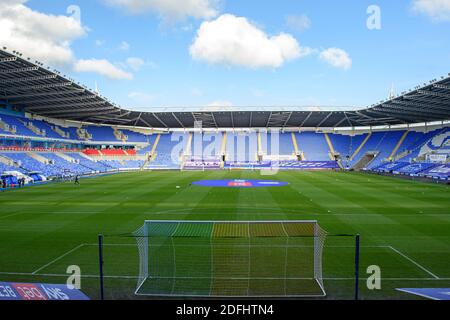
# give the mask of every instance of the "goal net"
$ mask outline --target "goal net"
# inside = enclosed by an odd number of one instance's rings
[[[250,221],[243,222],[171,221],[145,221],[144,225],[134,233],[139,248],[140,264],[139,277],[136,291],[136,295],[189,297],[325,297],[322,275],[322,253],[326,236],[326,232],[318,225],[317,221]]]

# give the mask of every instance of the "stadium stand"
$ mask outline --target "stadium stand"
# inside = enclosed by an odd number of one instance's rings
[[[30,153],[2,153],[2,157],[3,156],[12,160],[22,169],[24,173],[29,172],[39,172],[45,176],[49,177],[58,175],[60,173],[60,169],[53,165],[40,162],[34,158],[30,156]]]
[[[431,169],[437,166],[438,165],[434,163],[418,162],[419,163],[414,163],[404,166],[397,170],[393,171],[393,173],[412,176],[415,176],[421,173]]]
[[[202,133],[198,132],[193,134],[192,135],[192,142],[190,150],[186,150],[191,154],[192,158],[199,159],[220,158],[220,153],[222,141],[223,136],[222,133]]]
[[[127,141],[130,142],[150,143],[151,137],[155,138],[155,135],[149,135],[149,136],[136,132],[129,130],[125,130],[121,129],[122,133],[127,136]]]
[[[258,146],[258,138],[255,132],[246,133],[242,132],[242,133],[227,133],[226,150],[226,158],[227,162],[253,162],[257,160]]]
[[[90,170],[85,167],[81,166],[74,162],[70,162],[55,154],[53,153],[47,152],[45,153],[39,153],[41,156],[49,160],[55,167],[59,169],[59,174],[70,173],[76,175],[81,175],[86,174],[90,172]]]
[[[443,129],[438,129],[433,131],[425,133],[421,132],[416,132],[412,135],[413,139],[409,144],[403,144],[403,150],[404,156],[397,159],[398,160],[404,161],[408,162],[418,158],[421,152],[421,148],[435,136],[443,131]],[[408,140],[404,142],[409,142]]]
[[[42,120],[30,119],[1,114],[4,126],[14,128],[17,136],[42,137],[61,140],[74,136],[82,143],[89,137],[89,141],[117,143],[119,137],[127,138],[127,142],[135,141],[137,150],[128,146],[124,148],[108,148],[88,147],[83,150],[85,157],[77,153],[69,153],[76,161],[72,162],[50,153],[36,153],[35,157],[40,156],[50,161],[48,165],[33,158],[30,154],[18,152],[5,155],[20,164],[20,167],[28,172],[37,171],[49,176],[67,172],[81,174],[94,171],[103,172],[113,169],[140,168],[145,164],[147,168],[155,168],[176,169],[180,167],[186,158],[207,160],[221,159],[224,146],[227,162],[248,162],[263,161],[265,156],[269,160],[276,156],[289,156],[295,158],[295,150],[294,139],[307,161],[331,161],[333,150],[347,168],[355,168],[368,153],[373,155],[361,168],[378,172],[398,172],[402,174],[417,174],[431,168],[425,161],[429,154],[449,155],[449,143],[450,131],[448,127],[427,132],[398,130],[356,134],[348,134],[328,133],[329,144],[324,133],[310,132],[295,133],[293,139],[291,133],[251,132],[221,133],[180,133],[162,134],[159,140],[157,134],[145,134],[130,130],[114,128],[110,126],[87,126],[82,129],[76,127],[62,128]],[[12,150],[39,151],[39,147],[27,149],[25,144],[15,147],[13,141],[5,140],[2,144],[3,148],[8,147]],[[147,164],[144,158],[153,152],[155,156]],[[172,159],[173,148],[178,148],[176,160]],[[419,162],[409,166],[404,165],[415,160]],[[40,148],[44,151],[50,148],[46,144]],[[4,164],[1,170],[12,169]],[[11,134],[11,132],[2,130],[0,134]],[[281,167],[296,167],[288,163]],[[90,159],[90,157],[99,158],[100,162]],[[271,143],[275,137],[276,143]],[[44,133],[40,136],[37,132]]]
[[[320,161],[329,161],[330,157],[329,153],[330,151],[326,141],[323,133],[308,132],[296,133],[297,144],[300,150],[304,152],[305,160],[311,161],[309,160]]]
[[[0,163],[0,173],[1,173],[9,171],[17,171],[18,168],[13,166],[7,165],[3,163]]]
[[[287,133],[273,133],[269,132],[267,134],[262,132],[261,136],[262,150],[263,154],[268,155],[294,155],[295,153],[294,147],[291,134]]]
[[[450,177],[450,164],[443,164],[441,165],[435,166],[420,173],[420,175],[426,177],[430,177],[434,179],[445,180],[449,181]]]
[[[114,132],[113,128],[105,126],[99,126],[101,127],[93,126],[89,126],[85,128],[89,133],[93,137],[89,140],[97,141],[110,142],[119,141],[114,134]]]
[[[25,124],[27,119],[23,118],[15,117],[8,115],[2,115],[2,120],[12,128],[16,135],[21,136],[37,137],[38,135],[26,127]]]
[[[121,127],[88,125],[75,127],[63,127],[46,120],[31,119],[23,115],[3,114],[0,110],[0,150],[0,173],[15,171],[35,176],[36,181],[44,177],[54,177],[67,174],[78,175],[124,170],[151,169],[201,169],[266,168],[277,167],[281,169],[337,169],[339,164],[342,168],[414,176],[421,176],[439,180],[448,180],[448,162],[450,151],[450,128],[445,126],[427,131],[423,128],[408,131],[400,129],[387,131],[328,133],[304,131],[300,132],[272,132],[268,130],[248,129],[235,132],[182,132],[176,131],[162,134],[154,133],[150,134]],[[332,161],[335,156],[339,162]],[[222,163],[224,154],[226,162]]]
[[[80,165],[86,168],[91,172],[96,172],[94,171],[101,172],[106,172],[111,168],[100,162],[96,162],[92,160],[91,160],[86,156],[80,153],[66,153],[67,155],[76,160],[77,160]]]
[[[181,160],[184,154],[186,146],[188,142],[189,134],[179,133],[175,133],[171,134],[164,134],[162,135],[155,151],[156,155],[152,161],[148,163],[147,167],[155,169],[176,169],[180,168],[181,164]]]
[[[329,136],[335,151],[337,155],[339,155],[345,165],[345,167],[349,167],[349,161],[357,149],[362,143],[367,136],[365,132],[364,134],[355,135],[335,134],[330,134]]]
[[[449,128],[445,128],[429,139],[421,148],[419,152],[419,157],[429,154],[441,154],[448,155],[450,152],[450,132]]]
[[[393,131],[391,132],[386,132],[382,138],[378,143],[378,144],[374,146],[373,150],[376,150],[376,157],[370,163],[367,167],[369,169],[375,168],[379,165],[384,161],[386,161],[406,131]]]
[[[32,120],[33,125],[37,128],[42,132],[46,132],[44,136],[48,138],[60,139],[63,137],[53,130],[53,128],[49,124],[43,121],[37,120]]]
[[[387,173],[391,173],[395,172],[408,165],[410,164],[407,162],[388,162],[373,168],[370,170],[374,172]]]
[[[365,138],[369,138],[363,141],[359,148],[355,151],[355,155],[350,161],[350,167],[355,167],[358,163],[358,169],[361,169],[365,167],[370,164],[379,152],[378,148],[381,146],[383,141],[387,134],[387,132],[375,132],[370,134]]]

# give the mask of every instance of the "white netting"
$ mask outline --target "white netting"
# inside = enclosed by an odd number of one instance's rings
[[[143,295],[168,296],[237,297],[280,297],[284,296],[301,297],[325,296],[322,275],[322,255],[326,234],[316,221],[224,222],[160,221],[146,221],[143,227],[135,232],[140,258],[140,273],[136,294]]]

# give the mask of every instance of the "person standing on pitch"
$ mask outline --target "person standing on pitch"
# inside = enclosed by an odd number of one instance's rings
[[[79,175],[75,176],[75,185],[79,185],[80,184],[79,181],[79,176],[77,176]]]

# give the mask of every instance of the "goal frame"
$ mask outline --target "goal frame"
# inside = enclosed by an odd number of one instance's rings
[[[134,293],[137,296],[160,297],[165,297],[172,298],[176,297],[197,298],[225,298],[230,299],[253,298],[323,298],[327,296],[323,283],[322,270],[322,266],[323,246],[320,253],[320,259],[318,259],[314,253],[313,269],[314,267],[314,278],[306,278],[303,280],[310,280],[315,282],[320,289],[320,293],[316,294],[274,295],[212,295],[192,294],[144,293],[140,293],[140,290],[147,280],[152,278],[149,272],[149,239],[148,228],[146,227],[149,223],[170,224],[178,224],[172,235],[167,237],[172,237],[176,232],[180,224],[184,223],[195,224],[253,224],[281,224],[283,227],[283,223],[312,224],[314,225],[314,235],[303,237],[309,237],[314,238],[314,248],[318,247],[318,236],[319,224],[318,220],[255,220],[249,221],[203,220],[144,220],[144,235],[135,237],[142,237],[144,242],[144,255],[147,257],[143,263],[144,276],[142,281],[138,285]],[[290,236],[286,234],[286,239]],[[140,256],[140,264],[142,262]]]

